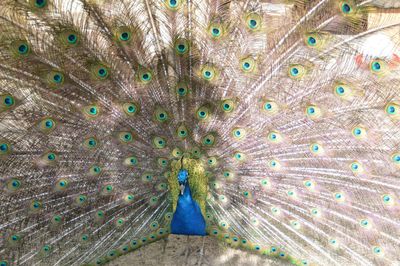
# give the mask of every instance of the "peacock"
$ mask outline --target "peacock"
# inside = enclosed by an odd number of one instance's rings
[[[159,240],[166,240],[170,234],[207,236],[227,246],[295,265],[400,265],[400,0],[17,0],[0,0],[0,265],[104,265],[116,258]]]

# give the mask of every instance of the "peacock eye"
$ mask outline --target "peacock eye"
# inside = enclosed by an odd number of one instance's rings
[[[56,182],[55,189],[58,191],[62,191],[66,190],[69,186],[69,181],[66,179],[60,179]]]
[[[177,147],[173,149],[172,152],[172,156],[176,158],[180,158],[181,157],[183,153],[181,149]]]
[[[8,191],[13,192],[19,190],[21,187],[21,181],[17,179],[12,179],[7,182],[7,187]]]
[[[225,113],[229,113],[233,111],[235,107],[235,105],[234,101],[230,99],[227,99],[221,102],[221,107],[222,109]]]
[[[350,14],[352,12],[352,8],[348,3],[344,2],[345,3],[342,3],[341,9],[344,14]]]
[[[188,135],[188,131],[186,127],[187,126],[182,125],[180,126],[179,126],[177,130],[177,134],[180,139],[185,139]]]
[[[377,59],[370,62],[370,71],[374,74],[380,76],[384,75],[388,70],[388,67],[386,62],[382,60],[378,59]]]
[[[175,51],[178,55],[182,55],[187,54],[187,53],[189,50],[189,42],[187,40],[183,39],[178,39],[175,41],[174,48],[175,46]]]
[[[180,0],[167,0],[166,3],[167,3],[167,7],[172,10],[175,11],[179,7],[181,3],[180,4]]]
[[[143,81],[149,81],[151,77],[152,76],[148,73],[145,73],[141,76]]]
[[[122,32],[119,37],[120,40],[125,42],[130,40],[131,38],[131,33],[126,31],[124,32]]]
[[[124,195],[123,199],[126,204],[132,203],[134,199],[134,196],[131,194],[126,194],[128,195]]]
[[[394,204],[394,200],[392,196],[388,194],[386,194],[382,196],[382,200],[384,204],[389,205],[389,206]]]
[[[9,153],[11,148],[10,144],[9,144],[6,142],[1,142],[0,140],[0,155],[5,155]]]
[[[145,84],[149,84],[152,80],[153,76],[152,72],[148,69],[144,68],[140,68],[137,72],[136,74],[138,79],[140,83]]]
[[[26,40],[20,40],[18,41],[14,41],[11,45],[11,49],[13,53],[17,56],[21,57],[25,57],[29,55],[30,51],[30,47]]]
[[[15,100],[13,96],[9,94],[5,94],[1,95],[0,93],[0,112],[4,110],[8,110],[9,109],[15,105]]]
[[[93,165],[90,169],[89,171],[92,176],[96,176],[100,174],[102,172],[102,168],[96,165]]]
[[[42,203],[40,201],[34,200],[31,202],[30,209],[32,212],[36,212],[40,210],[42,207]]]
[[[156,120],[157,121],[162,123],[168,121],[169,117],[168,113],[167,112],[167,111],[162,108],[157,108],[154,113],[154,116]]]
[[[252,31],[253,31],[257,30],[261,28],[262,20],[260,15],[256,13],[251,13],[247,15],[245,19],[247,28]]]
[[[200,120],[204,121],[208,119],[210,114],[210,111],[208,107],[207,106],[203,106],[199,108],[198,108],[197,112],[196,110],[197,118]]]
[[[143,182],[148,183],[146,182],[151,182],[153,179],[153,175],[149,174],[150,173],[146,173],[144,174],[143,174],[141,178]]]
[[[245,129],[241,128],[234,128],[232,131],[232,135],[235,139],[240,140],[245,138],[246,137],[246,133]]]
[[[315,155],[322,155],[324,152],[324,148],[318,143],[312,143],[310,146],[310,151]]]
[[[67,40],[69,44],[76,44],[78,39],[77,35],[75,34],[70,34],[67,36]]]
[[[297,64],[293,65],[292,64],[289,68],[289,77],[293,79],[298,80],[302,78],[306,73],[306,69],[303,65]]]
[[[219,25],[215,25],[211,27],[210,28],[211,36],[215,38],[219,38],[221,36],[222,32],[222,30],[220,26]]]
[[[207,160],[207,164],[211,167],[215,167],[217,165],[217,161],[216,157],[209,157]]]
[[[396,102],[390,102],[386,105],[385,110],[386,114],[390,117],[396,119],[400,118],[400,114],[399,109],[400,111],[400,105]]]
[[[381,247],[375,246],[374,248],[373,246],[373,250],[372,248],[374,254],[378,256],[382,256],[383,255],[383,251]]]
[[[133,142],[133,135],[132,133],[127,131],[123,131],[118,134],[118,139],[119,139],[121,143],[126,144]]]
[[[272,131],[268,133],[267,138],[269,141],[269,142],[277,144],[282,142],[283,141],[283,137],[282,136],[279,132],[275,131]]]
[[[154,144],[155,148],[160,149],[164,148],[166,145],[166,140],[164,138],[160,137],[154,137],[153,140],[153,146]]]
[[[313,120],[316,119],[314,120],[318,119],[322,117],[322,112],[320,108],[318,106],[314,105],[310,105],[306,107],[306,113],[307,117]]]
[[[137,165],[138,162],[136,157],[132,156],[125,158],[124,163],[124,165],[132,167]]]
[[[252,72],[255,68],[255,60],[253,58],[249,57],[248,57],[246,58],[245,58],[240,61],[241,69],[243,72],[247,73]]]
[[[308,40],[308,44],[311,46],[315,46],[317,42],[318,41],[314,38],[316,37],[310,36],[309,35],[307,42]]]
[[[46,6],[47,4],[47,0],[34,0],[34,6],[38,8],[42,8]]]
[[[59,215],[55,215],[54,217],[53,215],[52,222],[56,224],[57,224],[61,222],[62,221],[62,217]]]

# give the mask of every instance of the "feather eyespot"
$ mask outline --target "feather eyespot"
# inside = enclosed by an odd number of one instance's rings
[[[322,155],[325,151],[323,147],[318,143],[312,143],[310,146],[310,150],[313,154],[319,156],[317,155]]]
[[[100,108],[96,104],[92,104],[92,105],[85,106],[83,109],[83,111],[85,115],[88,119],[93,119],[98,117],[100,112]]]
[[[281,134],[277,131],[272,131],[268,133],[267,138],[270,141],[268,142],[274,143],[276,144],[281,143],[283,142],[283,138]]]
[[[53,131],[56,128],[57,124],[54,119],[50,118],[44,118],[39,124],[39,129],[44,133],[49,133]]]
[[[400,166],[400,152],[395,152],[397,153],[392,154],[391,159],[392,162],[398,166]]]
[[[191,154],[193,157],[194,158],[200,158],[201,154],[202,153],[200,148],[198,147],[193,147],[191,150]]]
[[[383,254],[383,249],[381,247],[375,246],[374,248],[373,246],[373,250],[372,248],[374,254],[378,256],[382,256]]]
[[[247,133],[245,129],[241,128],[234,128],[232,131],[232,135],[235,139],[240,140],[245,138],[246,137],[246,133]]]
[[[207,160],[207,162],[208,166],[213,167],[215,167],[217,165],[217,161],[216,157],[209,157]]]
[[[164,138],[160,137],[154,137],[153,140],[153,144],[155,148],[160,149],[165,148],[166,144],[166,140]]]
[[[179,0],[167,0],[166,3],[167,8],[168,8],[173,11],[177,10],[180,6],[181,5],[181,1]]]
[[[77,206],[81,206],[85,204],[87,201],[87,196],[85,195],[78,195],[75,199],[75,203]]]
[[[253,58],[249,57],[248,57],[246,58],[245,58],[240,61],[241,69],[243,72],[248,73],[253,72],[255,69],[255,60]]]
[[[67,40],[69,44],[75,45],[77,43],[78,39],[77,35],[73,33],[71,33],[67,36]]]
[[[308,105],[306,108],[306,116],[312,120],[316,120],[322,118],[323,113],[322,112],[322,111],[318,106],[314,105]]]
[[[210,147],[214,145],[215,143],[215,136],[211,133],[206,135],[202,138],[202,142],[203,146]]]
[[[177,136],[181,139],[185,139],[188,135],[188,131],[186,127],[187,126],[182,125],[178,127],[177,132]]]
[[[123,131],[118,134],[118,137],[121,143],[126,144],[133,142],[133,135],[132,133],[127,131]]]
[[[156,120],[157,121],[163,123],[167,121],[168,121],[169,117],[168,113],[167,112],[167,111],[162,108],[157,108],[154,113],[154,117]]]
[[[32,213],[36,213],[40,211],[43,207],[43,205],[41,201],[36,200],[32,200],[30,204],[29,208]]]
[[[353,8],[352,7],[349,3],[345,2],[343,2],[341,6],[341,11],[345,14],[351,14],[353,12]]]
[[[381,76],[386,75],[384,74],[388,73],[389,69],[387,62],[384,61],[384,60],[378,59],[374,59],[376,60],[372,60],[369,65],[370,72],[376,75]]]
[[[55,186],[55,190],[58,191],[64,191],[68,188],[70,183],[69,182],[67,179],[61,178],[63,179],[59,179],[56,183]]]
[[[14,55],[21,58],[24,57],[28,56],[30,54],[31,50],[30,46],[27,41],[23,40],[16,40],[18,41],[14,41],[11,45],[11,49]]]
[[[208,107],[207,106],[203,106],[197,109],[199,110],[196,111],[197,117],[197,119],[204,121],[208,119],[210,115],[210,111]]]
[[[47,77],[47,81],[51,87],[57,87],[63,84],[64,82],[64,74],[58,71],[52,71],[48,73]]]
[[[395,201],[394,200],[392,196],[387,194],[386,194],[382,196],[382,200],[385,205],[389,205],[389,206],[394,204]]]
[[[234,154],[234,158],[237,162],[241,162],[245,160],[245,156],[246,157],[244,153],[240,152],[235,152]]]
[[[266,113],[267,114],[275,114],[279,111],[279,107],[275,101],[269,100],[267,100],[262,103],[262,111]]]
[[[176,88],[176,92],[179,97],[183,97],[187,95],[189,90],[187,84],[184,82],[180,82],[176,85],[175,90]]]
[[[400,117],[400,105],[396,102],[389,102],[385,107],[385,111],[388,116],[395,119],[399,119]]]
[[[125,42],[129,41],[131,38],[131,33],[127,31],[124,31],[120,33],[119,36],[119,40]]]
[[[227,99],[222,101],[220,106],[221,106],[222,111],[226,112],[224,113],[229,113],[233,111],[235,109],[235,105],[234,101],[230,99]]]
[[[43,155],[42,156],[42,160],[47,164],[54,164],[58,159],[58,155],[56,153],[52,152],[49,152]]]
[[[211,35],[214,39],[217,39],[221,37],[223,33],[223,30],[221,25],[217,24],[214,24],[210,26],[209,31]]]
[[[11,150],[11,146],[8,142],[2,141],[0,139],[0,155],[5,155],[9,154]]]
[[[176,158],[180,158],[182,155],[182,150],[179,148],[177,147],[173,149],[172,152],[172,156]]]
[[[124,196],[124,202],[128,204],[133,202],[134,198],[135,197],[131,194],[128,194]]]
[[[277,160],[273,159],[268,162],[268,166],[271,170],[275,171],[279,171],[281,168],[282,167],[280,162]]]
[[[174,44],[175,50],[178,55],[182,55],[187,54],[188,50],[189,52],[190,45],[189,47],[189,42],[185,39],[179,38],[178,40],[177,38]]]
[[[153,75],[151,71],[145,68],[141,68],[137,73],[138,81],[144,84],[147,84],[151,82],[153,78]]]
[[[15,99],[12,95],[7,93],[8,94],[4,94],[0,95],[0,112],[8,110],[15,106]]]
[[[249,30],[253,31],[257,30],[261,28],[262,20],[260,15],[256,13],[251,13],[247,15],[245,19],[246,25]]]
[[[367,132],[365,128],[361,126],[357,126],[352,129],[352,134],[354,138],[359,139],[365,139],[367,135]]]
[[[31,4],[35,7],[38,8],[42,8],[46,7],[47,4],[47,0],[31,0]]]
[[[131,102],[127,102],[129,103],[124,103],[122,107],[125,114],[129,116],[133,116],[137,114],[139,110],[139,105],[137,103]]]
[[[131,156],[124,159],[124,165],[128,166],[129,167],[133,167],[137,165],[138,163],[138,161],[136,157],[135,156]]]
[[[100,174],[102,172],[102,168],[101,167],[97,165],[93,165],[89,170],[89,174],[92,176],[96,176]]]
[[[203,66],[201,70],[201,76],[204,80],[208,81],[212,81],[217,77],[217,73],[215,68],[211,66],[207,65],[205,66]]]
[[[60,42],[66,47],[75,47],[79,44],[80,40],[80,38],[78,34],[75,30],[65,30],[60,33],[59,38]]]
[[[298,80],[302,78],[303,78],[306,73],[306,69],[303,65],[297,64],[293,65],[292,64],[289,68],[289,77],[293,79]]]
[[[21,187],[21,181],[18,179],[14,179],[16,178],[9,180],[7,183],[7,187],[8,191],[13,192],[19,190]]]

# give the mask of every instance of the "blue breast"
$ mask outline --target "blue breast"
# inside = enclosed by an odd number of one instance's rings
[[[171,230],[172,234],[191,235],[206,235],[206,224],[201,212],[200,208],[196,201],[192,199],[190,188],[188,184],[186,184],[184,194],[179,196],[176,209],[171,224]]]

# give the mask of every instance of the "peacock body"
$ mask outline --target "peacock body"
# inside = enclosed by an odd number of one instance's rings
[[[166,237],[171,233],[209,235],[231,246],[298,265],[400,265],[400,49],[400,6],[397,0],[126,0],[1,0],[0,12],[0,265],[102,265],[119,256]]]

